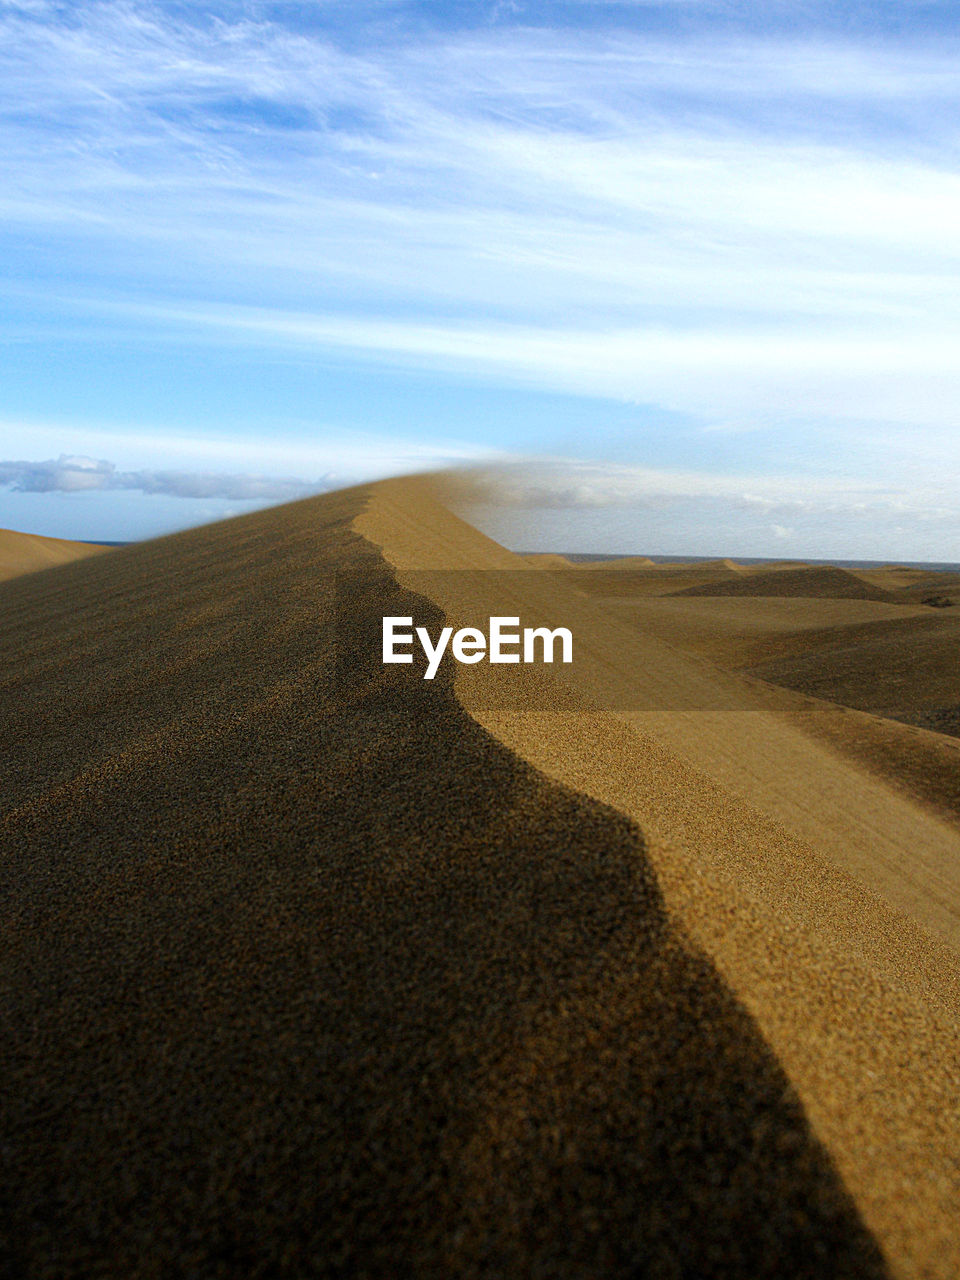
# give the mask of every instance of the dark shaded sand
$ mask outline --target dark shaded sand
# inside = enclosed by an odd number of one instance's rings
[[[111,548],[104,546],[0,529],[0,581],[103,552]]]
[[[960,738],[960,613],[951,609],[928,610],[925,616],[809,635],[791,645],[780,644],[775,655],[768,652],[750,668],[759,677],[793,690]]]
[[[360,619],[408,603],[375,550],[349,528],[365,493],[356,490],[232,521],[6,585],[2,593],[3,821],[3,1274],[12,1277],[167,1276],[885,1276],[885,1265],[776,1058],[712,963],[668,917],[638,829],[618,812],[545,778],[467,716],[446,677],[431,687],[349,656]],[[330,571],[370,566],[369,590],[333,623]]]

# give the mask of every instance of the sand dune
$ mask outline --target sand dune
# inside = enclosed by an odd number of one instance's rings
[[[754,653],[753,673],[767,680],[811,695],[960,737],[960,619],[950,612],[934,617],[925,609],[922,616],[853,628],[830,629],[777,646],[777,655]]]
[[[100,553],[110,549],[102,546],[0,529],[0,580],[5,580],[16,576]]]
[[[811,568],[806,562],[794,560],[767,560],[758,564],[740,565],[742,571],[757,573],[776,571],[787,569]]]
[[[727,668],[741,670],[800,693],[950,735],[960,736],[960,613],[917,605],[831,598],[790,597],[680,596],[614,602],[608,606],[637,627],[688,652],[701,654]]]
[[[894,593],[897,599],[905,601],[922,601],[931,597],[946,597],[956,606],[960,606],[960,574],[950,573],[931,573],[903,586]]]
[[[890,601],[890,593],[865,581],[862,577],[846,569],[826,566],[813,566],[795,570],[779,569],[772,572],[759,572],[725,580],[693,585],[677,593],[687,595],[741,595],[883,600]]]
[[[702,569],[715,569],[726,570],[738,573],[742,573],[746,571],[745,567],[728,558],[716,558],[718,559],[707,560],[697,563],[696,567]]]
[[[597,597],[608,599],[672,595],[690,587],[721,583],[739,578],[735,571],[724,569],[704,569],[700,566],[663,564],[647,568],[608,568],[606,564],[601,567],[587,564],[581,567],[573,584],[579,589]]]
[[[521,558],[533,567],[558,570],[569,570],[574,568],[573,562],[561,555],[553,553],[530,553]]]
[[[599,567],[603,570],[614,570],[620,572],[633,569],[655,569],[659,567],[653,560],[645,556],[630,556],[616,558],[599,562],[583,562],[583,567],[587,569]]]
[[[609,606],[647,632],[689,651],[700,653],[730,666],[746,666],[775,657],[785,657],[829,642],[829,637],[847,636],[849,628],[892,625],[899,628],[912,618],[936,622],[928,609],[915,605],[897,605],[867,600],[784,596],[670,596],[611,601]]]
[[[14,580],[0,589],[4,815],[5,1165],[0,1215],[9,1275],[428,1276],[952,1277],[960,1269],[957,1090],[960,833],[925,802],[853,761],[805,724],[802,700],[685,652],[572,585],[573,573],[541,572],[453,517],[425,481],[397,481],[320,497]],[[582,657],[564,674],[531,667],[527,689],[498,683],[490,666],[450,669],[429,685],[408,668],[384,668],[368,642],[383,612],[415,612],[437,625],[514,604],[525,613],[569,616]]]
[[[951,818],[960,818],[960,746],[941,735],[957,733],[948,713],[960,700],[960,672],[956,660],[957,624],[950,613],[938,613],[922,606],[854,600],[770,597],[643,598],[627,601],[606,601],[606,607],[639,629],[687,652],[707,657],[727,669],[743,670],[808,695],[830,698],[831,702],[815,705],[807,695],[800,700],[807,729],[913,795],[920,795]],[[873,715],[849,716],[850,708],[872,709]],[[926,724],[937,732],[925,733],[911,727]]]
[[[912,601],[920,602],[926,595],[955,593],[960,605],[960,573],[896,567],[890,567],[875,570],[859,569],[854,571],[863,581],[889,592],[896,598],[905,602]]]

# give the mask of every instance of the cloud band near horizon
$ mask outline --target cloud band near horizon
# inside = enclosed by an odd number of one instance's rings
[[[82,493],[123,490],[191,499],[221,499],[264,503],[290,501],[320,493],[331,487],[329,477],[324,477],[312,482],[288,478],[267,477],[248,474],[227,474],[173,470],[155,470],[121,471],[110,461],[61,454],[59,458],[39,461],[12,460],[0,461],[0,486],[8,486],[19,493]]]

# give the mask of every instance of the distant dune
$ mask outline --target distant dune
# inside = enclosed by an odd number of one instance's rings
[[[720,569],[705,569],[698,565],[657,565],[632,569],[624,568],[608,568],[605,563],[602,567],[585,565],[579,569],[576,585],[589,594],[609,599],[670,595],[694,586],[709,585],[739,579],[739,574],[732,570]]]
[[[657,567],[656,562],[646,556],[630,556],[601,561],[600,567],[604,570],[614,570],[620,572],[625,570],[640,569],[652,569]],[[595,566],[592,562],[585,562],[583,567],[589,570]]]
[[[944,624],[947,619],[932,617],[932,611],[919,605],[905,605],[873,600],[784,596],[705,595],[681,593],[655,597],[643,595],[633,600],[623,599],[616,602],[624,617],[633,618],[637,625],[671,643],[709,657],[723,665],[736,668],[806,652],[837,639],[849,639],[852,644],[868,630],[886,635],[887,624],[900,629],[911,619],[923,619],[926,624]]]
[[[866,581],[860,576],[846,569],[823,566],[813,566],[797,569],[778,569],[772,572],[757,572],[735,578],[701,583],[685,588],[676,594],[691,595],[730,595],[835,598],[841,599],[890,600],[890,593]]]
[[[751,667],[756,675],[801,692],[960,737],[960,619],[950,611],[935,617],[926,609],[922,615],[856,628],[817,632],[778,646],[779,653]]]
[[[898,600],[921,602],[932,596],[944,596],[955,605],[960,606],[960,573],[923,573],[912,582],[904,585],[892,592]]]
[[[553,553],[531,553],[522,557],[528,564],[539,568],[568,570],[574,567],[573,563],[564,556]]]
[[[747,571],[744,566],[739,565],[735,561],[725,558],[722,558],[698,562],[696,567],[700,569],[714,569],[729,570],[737,573],[741,573]]]
[[[581,1277],[955,1277],[959,1272],[960,830],[913,781],[879,718],[818,702],[735,671],[683,640],[685,607],[704,638],[708,608],[746,606],[754,641],[824,630],[798,600],[780,620],[753,600],[606,598],[592,569],[542,573],[449,513],[438,482],[410,478],[330,494],[14,579],[0,587],[0,741],[5,1096],[0,1221],[6,1277],[252,1276]],[[412,668],[385,668],[368,640],[385,612],[456,625],[498,611],[569,618],[578,656],[572,669],[444,666],[433,684]],[[820,600],[832,625],[888,625],[886,599]],[[870,754],[855,744],[876,727]]]
[[[109,549],[102,546],[0,529],[0,580],[4,580],[23,574],[97,554]]]

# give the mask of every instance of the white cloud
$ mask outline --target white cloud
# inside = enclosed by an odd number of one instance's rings
[[[842,479],[811,475],[709,475],[699,472],[613,465],[558,458],[482,468],[461,475],[459,488],[451,493],[457,509],[491,536],[516,549],[626,554],[783,556],[877,560],[956,561],[960,537],[960,465],[924,485],[881,483],[860,478]]]
[[[861,477],[843,478],[811,474],[775,473],[763,476],[742,474],[712,474],[702,471],[643,467],[557,458],[474,466],[460,473],[458,500],[467,504],[532,510],[641,509],[677,503],[691,503],[720,510],[747,512],[764,520],[768,529],[788,527],[771,519],[777,515],[813,517],[819,513],[869,519],[879,514],[916,518],[952,520],[960,524],[960,500],[956,496],[960,482],[960,461],[923,485],[907,480],[897,483]]]
[[[8,485],[20,493],[71,493],[107,490],[128,490],[193,499],[222,499],[259,502],[290,501],[331,488],[327,477],[308,483],[298,480],[243,474],[142,469],[135,471],[120,471],[113,463],[83,456],[61,454],[58,458],[39,461],[12,460],[0,462],[0,486]]]
[[[228,308],[110,304],[104,310],[135,319],[159,321],[189,332],[218,334],[226,341],[321,350],[342,349],[359,356],[458,370],[581,394],[655,403],[670,409],[710,417],[736,415],[740,430],[789,415],[794,420],[819,414],[838,420],[886,422],[888,432],[901,423],[953,428],[960,399],[960,367],[954,357],[960,341],[960,314],[950,329],[927,322],[904,334],[846,325],[767,330],[755,325],[720,330],[690,326],[680,330],[663,326],[609,328],[541,327],[511,323],[438,323],[284,311],[234,306]]]
[[[886,499],[886,488],[876,482],[790,475],[751,476],[710,474],[700,471],[641,467],[558,458],[508,462],[465,469],[461,474],[462,495],[466,500],[511,506],[560,508],[628,506],[663,500],[711,498],[764,509],[826,505],[852,506],[856,501]]]

